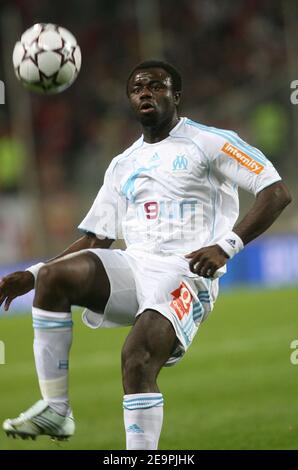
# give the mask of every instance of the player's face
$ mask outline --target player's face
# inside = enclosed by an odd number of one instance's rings
[[[176,107],[180,99],[180,93],[173,92],[171,76],[164,70],[160,68],[154,68],[136,71],[131,78],[128,84],[128,96],[133,110],[138,120],[145,126],[156,125],[160,122],[172,118],[176,112]]]

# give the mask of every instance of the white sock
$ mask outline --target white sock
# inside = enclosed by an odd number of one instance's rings
[[[124,413],[124,421],[126,433],[126,450],[156,450],[158,447],[158,443],[162,426],[163,418],[163,397],[161,393],[141,393],[135,394],[124,395],[123,403]]]
[[[69,353],[72,341],[72,321],[70,312],[64,313],[48,311],[33,307],[32,312],[34,332],[34,352],[36,368],[39,382],[40,389],[43,399],[58,413],[62,415],[67,415],[70,411],[68,393],[68,363]]]

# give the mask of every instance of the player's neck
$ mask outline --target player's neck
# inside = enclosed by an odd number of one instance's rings
[[[163,140],[168,137],[171,130],[176,126],[179,121],[179,117],[175,114],[171,119],[170,121],[166,121],[161,123],[159,123],[155,126],[144,126],[143,124],[143,131],[144,141],[148,143],[155,143]]]

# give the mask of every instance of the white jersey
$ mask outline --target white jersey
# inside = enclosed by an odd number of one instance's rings
[[[235,132],[202,125],[186,118],[181,118],[177,125],[172,129],[168,137],[159,142],[151,144],[144,141],[143,136],[124,152],[112,160],[106,172],[104,182],[90,210],[80,225],[80,229],[95,233],[98,237],[114,239],[124,238],[128,250],[135,250],[163,255],[170,254],[182,255],[215,243],[233,228],[239,214],[238,186],[256,195],[262,189],[281,179],[271,162],[257,149],[244,142]]]

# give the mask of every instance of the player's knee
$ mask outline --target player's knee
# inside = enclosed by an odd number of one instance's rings
[[[60,270],[54,264],[50,264],[50,263],[43,266],[40,270],[37,277],[36,284],[36,292],[44,293],[48,291],[52,293],[55,289],[59,287],[59,291],[63,286],[63,276]]]
[[[122,353],[122,373],[124,382],[138,382],[142,381],[150,374],[151,366],[152,359],[150,354],[147,350],[143,349],[138,350],[134,349],[123,348]]]
[[[49,263],[41,268],[38,274],[36,282],[34,302],[33,301],[33,306],[47,310],[51,310],[63,312],[69,311],[70,305],[69,296],[65,274],[65,270],[55,264],[57,263]]]

